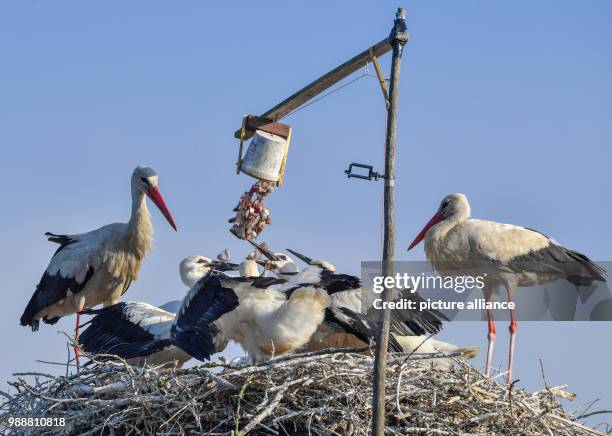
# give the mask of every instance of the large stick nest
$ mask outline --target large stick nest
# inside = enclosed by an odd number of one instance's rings
[[[5,424],[8,416],[66,417],[66,428],[39,428],[31,432],[38,434],[66,433],[87,435],[94,434],[228,434],[341,434],[364,435],[370,432],[372,413],[371,405],[373,362],[372,355],[326,350],[277,358],[258,366],[240,366],[212,363],[186,369],[135,368],[118,361],[93,363],[76,375],[56,376],[39,373],[16,374],[17,380],[10,383],[17,391],[0,406],[0,427]],[[580,423],[564,410],[556,397],[568,395],[561,388],[549,388],[532,393],[486,377],[472,366],[459,361],[453,370],[441,371],[432,367],[430,355],[394,355],[388,360],[386,398],[386,430],[388,434],[427,434],[438,435],[483,434],[491,435],[520,434],[572,435],[581,434],[602,434]],[[16,433],[28,431],[11,428],[0,429]]]

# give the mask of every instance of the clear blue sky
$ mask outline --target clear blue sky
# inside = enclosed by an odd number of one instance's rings
[[[213,255],[227,246],[236,260],[249,249],[227,232],[232,207],[252,179],[234,174],[237,144],[232,135],[246,112],[261,112],[332,67],[388,35],[397,3],[375,2],[233,2],[231,7],[210,6],[210,2],[3,2],[0,6],[0,181],[2,200],[0,266],[4,284],[1,326],[6,349],[14,348],[0,362],[2,380],[15,370],[44,369],[35,359],[62,360],[65,356],[64,340],[55,331],[73,328],[73,316],[34,335],[17,321],[55,247],[44,240],[43,232],[76,233],[126,219],[129,213],[129,178],[134,166],[148,164],[159,173],[161,188],[180,228],[175,234],[155,210],[156,245],[126,297],[158,304],[182,296],[185,291],[178,278],[177,261],[192,253]],[[462,191],[470,197],[474,216],[538,228],[566,245],[601,260],[610,259],[612,96],[612,3],[606,1],[424,2],[405,2],[411,39],[405,51],[400,94],[397,166],[397,216],[398,260],[423,259],[422,247],[407,255],[405,249],[445,194]],[[333,261],[341,270],[358,274],[360,261],[378,259],[381,245],[381,184],[346,180],[343,171],[350,161],[371,163],[383,170],[384,108],[376,79],[366,78],[286,120],[294,129],[285,185],[269,199],[274,222],[263,238],[273,247],[290,248]],[[530,389],[541,388],[538,359],[543,358],[550,384],[568,383],[579,395],[576,403],[596,398],[611,409],[609,366],[611,323],[520,324],[518,333],[516,375]],[[449,324],[441,338],[485,347],[485,324]],[[500,324],[495,362],[506,365],[507,330]],[[381,63],[388,72],[388,56]]]

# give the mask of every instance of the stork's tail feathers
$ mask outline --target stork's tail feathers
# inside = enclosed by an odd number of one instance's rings
[[[34,319],[34,317],[37,312],[37,303],[35,298],[36,294],[34,294],[28,303],[20,319],[21,326],[30,326],[33,332],[38,331],[40,323],[40,319]]]
[[[33,333],[39,330],[40,322],[39,320],[35,320],[33,319],[29,320],[25,318],[22,315],[20,322],[21,326],[30,326],[30,327]]]
[[[64,235],[56,234],[50,232],[46,232],[45,235],[47,237],[48,241],[56,243],[61,245],[69,243],[71,239],[68,235]]]
[[[595,263],[585,255],[577,251],[566,249],[566,254],[580,265],[581,269],[573,274],[569,274],[567,277],[568,281],[577,286],[590,286],[595,281],[606,282],[605,274],[606,274],[605,269]]]
[[[29,314],[28,312],[28,308],[26,308],[26,310],[20,319],[20,325],[23,326],[30,326],[32,330],[33,331],[37,331],[39,327],[39,321],[33,319],[33,315]]]

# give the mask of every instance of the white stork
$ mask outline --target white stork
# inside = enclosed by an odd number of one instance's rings
[[[324,318],[324,313],[330,302],[327,293],[309,286],[304,286],[296,290],[290,295],[272,288],[273,285],[282,284],[284,280],[271,277],[232,277],[216,271],[212,271],[194,285],[184,300],[172,330],[172,342],[199,360],[209,359],[216,349],[216,344],[229,339],[239,343],[253,361],[258,362],[296,350],[306,344]]]
[[[36,289],[25,309],[20,321],[23,326],[29,325],[34,332],[38,329],[40,320],[49,324],[55,324],[62,316],[77,313],[76,329],[75,336],[78,341],[80,314],[83,309],[100,304],[107,306],[118,303],[122,294],[126,292],[132,281],[137,279],[143,258],[151,247],[153,229],[146,201],[147,195],[160,210],[172,227],[176,230],[176,226],[158,188],[158,175],[149,167],[137,167],[132,174],[131,181],[132,210],[130,220],[126,223],[114,223],[86,233],[70,235],[58,235],[47,233],[50,241],[60,244],[53,256]],[[78,348],[75,349],[77,369],[79,365]]]
[[[123,302],[97,310],[83,310],[87,314],[95,314],[95,317],[81,326],[88,325],[87,329],[80,335],[79,344],[84,351],[93,354],[112,354],[127,360],[129,364],[141,366],[146,363],[153,366],[170,364],[179,367],[192,357],[171,343],[171,329],[182,301],[176,300],[157,307],[144,302]],[[226,271],[238,269],[238,265],[222,261],[218,261],[202,256],[190,256],[180,263],[180,275],[183,282],[190,288],[211,270]],[[215,342],[215,352],[220,352],[225,348],[227,341]]]
[[[605,271],[581,253],[565,248],[541,233],[524,227],[482,220],[470,219],[470,206],[464,194],[450,194],[443,199],[437,211],[409,246],[409,251],[425,238],[425,256],[442,276],[448,270],[464,270],[467,275],[482,275],[486,286],[482,289],[488,302],[500,285],[506,289],[508,301],[512,301],[512,296],[517,287],[527,287],[564,279],[577,286],[589,286],[594,281],[605,281],[604,275]],[[509,326],[510,338],[508,369],[508,382],[512,382],[512,372],[517,325],[514,310],[510,310],[511,321]],[[493,347],[496,333],[492,310],[488,310],[488,343],[486,367],[486,374],[490,376]],[[469,271],[475,267],[478,271]]]
[[[215,270],[224,272],[238,270],[240,265],[221,260],[214,260],[204,256],[197,255],[190,256],[182,260],[179,265],[179,273],[182,281],[189,290],[194,286],[196,282],[206,275],[210,270]],[[180,308],[183,300],[174,300],[163,304],[160,308],[169,312],[176,313]]]
[[[85,309],[82,313],[95,315],[92,319],[80,326],[86,328],[79,337],[79,344],[82,350],[91,354],[115,355],[124,359],[131,365],[142,366],[146,363],[153,366],[168,365],[179,367],[192,358],[190,355],[172,344],[171,337],[171,329],[175,319],[175,314],[144,302],[135,301],[120,303],[100,309]],[[219,344],[219,348],[224,348],[225,344]]]
[[[326,310],[325,319],[305,347],[305,351],[313,351],[326,348],[365,347],[375,338],[377,333],[376,317],[367,313],[371,305],[372,291],[362,290],[358,277],[342,274],[335,274],[336,268],[331,262],[316,260],[292,250],[286,250],[306,263],[308,267],[300,271],[291,257],[279,252],[272,252],[265,246],[253,244],[270,260],[259,262],[279,277],[290,281],[280,287],[289,293],[296,284],[314,284],[329,291],[332,303]],[[406,314],[399,316],[395,313],[391,327],[391,334],[389,338],[389,351],[408,353],[433,353],[437,352],[460,353],[463,360],[472,359],[478,354],[478,348],[472,346],[464,347],[431,338],[423,333],[433,332],[442,328],[425,322],[425,329],[406,319]],[[433,367],[444,370],[449,369],[455,361],[450,358],[431,359]],[[421,332],[417,336],[414,332]]]
[[[326,290],[332,301],[325,313],[325,321],[319,328],[308,345],[309,349],[336,347],[356,347],[369,344],[376,337],[377,329],[376,323],[377,317],[372,306],[374,294],[361,288],[361,279],[355,276],[337,273],[336,268],[331,262],[316,260],[290,249],[286,250],[309,265],[300,272],[288,274],[289,270],[297,269],[290,257],[281,258],[279,253],[271,253],[266,247],[262,249],[258,246],[263,254],[270,259],[268,268],[277,274],[280,269],[285,268],[284,276],[291,277],[290,281],[281,287],[284,292],[291,293],[294,289],[308,285],[316,289]],[[442,326],[440,313],[433,311],[393,311],[390,331],[395,334],[389,336],[389,351],[400,352],[406,351],[396,339],[397,335],[408,336],[418,336],[440,332]],[[402,295],[403,298],[419,299],[418,295]]]

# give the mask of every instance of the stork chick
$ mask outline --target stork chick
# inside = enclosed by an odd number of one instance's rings
[[[324,318],[324,313],[330,302],[328,295],[323,291],[308,287],[297,290],[289,297],[284,293],[270,287],[284,282],[284,280],[268,277],[231,277],[218,272],[212,271],[194,286],[184,301],[173,329],[174,343],[195,357],[201,360],[208,359],[215,349],[214,344],[221,340],[230,339],[239,343],[253,361],[258,362],[290,352],[303,346],[310,338]]]
[[[291,293],[296,287],[309,285],[317,289],[325,290],[331,298],[330,307],[326,310],[325,321],[319,328],[310,343],[308,348],[347,347],[356,347],[369,343],[376,338],[377,330],[376,322],[378,318],[369,299],[374,293],[362,290],[361,281],[358,277],[346,274],[337,273],[336,268],[331,262],[318,260],[306,256],[293,250],[286,249],[292,254],[305,262],[308,266],[296,275],[286,284],[281,288],[286,292]],[[396,340],[397,335],[411,336],[436,333],[442,329],[442,315],[435,311],[394,311],[391,323],[391,332],[394,334],[389,336],[389,351],[396,352],[403,352],[402,347]],[[418,301],[418,295],[408,296]]]

